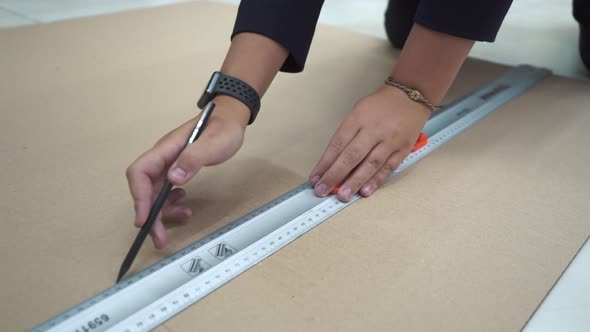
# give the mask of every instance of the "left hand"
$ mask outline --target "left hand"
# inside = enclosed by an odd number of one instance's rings
[[[399,89],[385,85],[370,95],[363,98],[356,103],[352,112],[347,115],[331,139],[321,158],[311,173],[310,180],[315,189],[316,196],[326,197],[337,185],[343,183],[337,194],[339,199],[343,201],[348,201],[358,192],[365,197],[370,196],[378,187],[382,185],[408,155],[413,147],[431,112],[427,107],[409,99],[407,95]]]

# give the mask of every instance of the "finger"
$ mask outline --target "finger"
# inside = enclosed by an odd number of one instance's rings
[[[349,201],[353,195],[359,191],[363,185],[377,173],[383,166],[391,154],[391,147],[384,143],[380,143],[371,151],[340,188],[338,192],[338,199],[345,201]]]
[[[316,194],[321,197],[325,197],[334,187],[342,182],[350,173],[367,155],[379,142],[374,138],[361,130],[342,152],[335,161],[324,174],[316,185],[315,190]]]
[[[164,210],[162,214],[162,220],[164,223],[173,222],[184,222],[190,219],[192,215],[192,211],[189,207],[176,205],[175,206],[171,206]]]
[[[176,188],[172,190],[171,190],[165,203],[164,208],[168,206],[171,206],[177,203],[177,201],[186,196],[186,191],[182,188]]]
[[[232,141],[232,135],[229,135],[225,132],[223,123],[216,119],[211,118],[199,140],[188,146],[182,152],[178,158],[172,165],[168,173],[168,178],[172,184],[179,186],[187,183],[203,166],[207,166],[219,163],[220,159],[223,160],[228,159],[236,151],[231,151]]]
[[[167,238],[166,230],[161,220],[161,216],[162,214],[160,213],[157,218],[153,225],[151,231],[150,229],[150,234],[152,238],[153,243],[156,249],[162,249],[166,246]]]
[[[151,177],[146,175],[149,178],[146,180],[144,179],[145,185],[143,183],[141,187],[134,183],[134,189],[131,189],[131,193],[134,200],[134,204],[136,215],[134,222],[134,225],[139,228],[143,226],[146,222],[156,197],[161,189],[164,183],[162,179],[157,180],[155,183]],[[131,180],[130,182],[130,188],[131,188]]]
[[[131,194],[134,202],[135,218],[134,223],[137,227],[141,227],[147,218],[151,204],[153,194],[152,179],[137,165],[131,165],[127,170],[126,174],[129,188]]]
[[[405,155],[399,152],[395,152],[390,156],[384,164],[374,176],[361,188],[360,193],[362,196],[367,197],[374,193],[374,191],[384,183],[385,183],[391,174],[397,169],[404,159]]]
[[[359,128],[357,124],[353,121],[344,121],[336,131],[329,142],[320,159],[310,174],[310,181],[312,185],[316,185],[324,174],[336,160],[353,138],[357,135]]]
[[[181,206],[178,203],[179,200],[183,198],[186,194],[185,190],[181,188],[174,188],[170,193],[162,209],[162,221],[165,223],[169,221],[184,221],[188,219],[192,214],[192,210],[190,208]]]
[[[177,186],[183,185],[187,183],[201,168],[207,164],[209,160],[213,158],[213,150],[205,144],[201,144],[200,142],[196,142],[188,146],[180,155],[176,162],[171,167],[168,173],[168,178],[171,183]]]
[[[167,166],[167,161],[171,154],[174,154],[174,147],[170,145],[163,145],[153,148],[143,154],[127,168],[126,173],[129,189],[134,201],[135,217],[134,224],[139,227],[144,223],[149,213],[154,197],[156,188],[160,187],[155,182],[160,182]]]

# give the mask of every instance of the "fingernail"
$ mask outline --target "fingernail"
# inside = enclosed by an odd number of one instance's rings
[[[311,184],[314,185],[318,182],[319,182],[320,178],[321,177],[317,175],[315,176],[311,179]]]
[[[184,180],[185,176],[186,176],[186,172],[180,168],[174,168],[174,169],[170,171],[170,176],[175,180],[180,181]]]
[[[346,188],[342,190],[342,195],[345,199],[349,200],[352,194],[352,192],[350,188]]]
[[[322,197],[326,195],[327,193],[327,187],[324,183],[320,184],[315,187],[315,191],[317,195]]]
[[[190,217],[192,214],[192,210],[187,208],[182,210],[182,214],[186,217]]]
[[[363,190],[361,190],[364,195],[370,195],[372,193],[373,189],[372,185],[368,184],[367,184],[361,189]]]

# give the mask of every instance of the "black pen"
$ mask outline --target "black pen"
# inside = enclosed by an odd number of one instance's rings
[[[124,260],[122,264],[117,279],[118,283],[127,272],[131,266],[145,239],[149,233],[167,197],[173,186],[168,180],[166,180],[157,198],[151,208],[145,224],[141,228]],[[191,135],[179,153],[179,155],[189,145],[198,139],[205,128],[209,118],[215,107],[215,103],[209,102],[205,108]]]

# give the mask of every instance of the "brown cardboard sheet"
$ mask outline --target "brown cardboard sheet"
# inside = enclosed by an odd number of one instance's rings
[[[406,171],[371,198],[361,200],[162,326],[163,331],[227,330],[326,331],[514,331],[521,328],[590,232],[590,197],[588,167],[590,160],[590,83],[553,76]],[[194,115],[194,104],[211,72],[219,67],[228,46],[235,8],[204,3],[194,3],[0,31],[0,153],[2,160],[0,207],[2,211],[0,309],[2,331],[16,331],[30,327],[112,285],[121,261],[137,231],[132,225],[132,207],[124,175],[125,167],[166,132]],[[397,55],[385,41],[319,26],[306,71],[299,75],[281,74],[263,101],[263,109],[255,125],[248,129],[245,145],[235,158],[221,166],[204,170],[188,187],[188,201],[196,212],[189,223],[170,228],[171,246],[159,252],[147,241],[131,272],[139,270],[305,181],[335,127],[357,99],[380,85]],[[466,93],[508,70],[502,66],[469,59],[449,95],[449,100]]]

